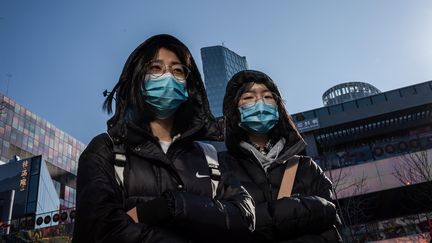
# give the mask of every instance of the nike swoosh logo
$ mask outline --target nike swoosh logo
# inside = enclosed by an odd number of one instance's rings
[[[198,178],[202,178],[211,177],[208,175],[202,175],[198,173],[200,172],[196,172],[196,177]]]

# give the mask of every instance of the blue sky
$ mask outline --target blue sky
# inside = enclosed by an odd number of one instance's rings
[[[351,81],[361,81],[370,83],[382,91],[386,91],[432,79],[432,0],[414,0],[310,1],[306,0],[242,1],[223,0],[219,1],[176,1],[172,0],[154,1],[76,0],[72,1],[46,0],[31,1],[17,0],[0,0],[0,92],[6,93],[8,74],[12,75],[7,94],[22,105],[87,144],[93,136],[105,131],[107,115],[101,109],[103,101],[102,91],[113,87],[130,52],[144,40],[154,34],[167,33],[177,36],[188,46],[201,69],[200,48],[225,43],[226,47],[247,58],[250,68],[264,71],[278,83],[290,114],[323,106],[321,97],[325,90],[339,83]]]

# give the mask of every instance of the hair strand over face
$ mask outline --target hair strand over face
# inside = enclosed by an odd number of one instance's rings
[[[151,37],[138,46],[129,56],[124,66],[118,82],[108,96],[103,104],[103,108],[108,114],[112,114],[112,110],[113,100],[115,100],[115,112],[112,118],[108,122],[108,126],[112,128],[118,121],[123,122],[126,110],[132,110],[139,114],[141,121],[148,122],[156,119],[151,107],[145,101],[143,94],[146,91],[141,88],[146,74],[146,64],[157,56],[159,49],[164,48],[173,52],[181,62],[191,70],[186,82],[189,98],[176,112],[182,114],[183,119],[175,119],[177,128],[183,126],[190,126],[190,121],[184,118],[196,113],[197,105],[202,110],[208,110],[208,103],[205,92],[201,76],[189,50],[183,43],[173,36],[164,34]]]

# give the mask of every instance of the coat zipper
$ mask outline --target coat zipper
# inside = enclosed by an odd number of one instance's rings
[[[267,199],[274,200],[272,199],[273,191],[273,187],[270,181],[270,179],[267,172],[266,172],[262,166],[258,164],[257,166],[261,168],[262,173],[264,173],[266,179],[267,185],[268,183],[269,195],[267,195],[265,196],[269,198]],[[250,160],[251,162],[256,164],[260,162],[258,161],[256,161],[252,158],[250,158]]]

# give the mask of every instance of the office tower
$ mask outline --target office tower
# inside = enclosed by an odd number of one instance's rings
[[[222,116],[222,104],[227,82],[234,74],[248,68],[246,57],[243,57],[223,46],[211,46],[209,47],[205,47],[201,49],[201,53],[206,89],[209,100],[211,110],[215,117],[219,117]]]

